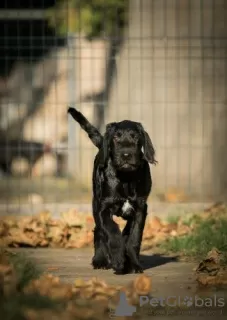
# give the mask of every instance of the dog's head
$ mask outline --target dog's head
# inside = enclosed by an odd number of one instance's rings
[[[113,163],[115,167],[118,171],[133,171],[137,169],[141,163],[142,159],[146,159],[150,164],[156,164],[154,147],[148,134],[140,123],[127,120],[123,120],[125,121],[109,123],[106,127],[106,131],[104,135],[103,143],[102,147],[100,151],[100,165],[105,166],[109,157],[111,158]]]

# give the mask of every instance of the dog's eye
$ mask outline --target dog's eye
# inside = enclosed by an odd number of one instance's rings
[[[133,139],[135,139],[135,137],[136,137],[134,133],[130,133],[130,137]]]
[[[121,138],[122,135],[121,132],[117,132],[114,136],[114,140],[115,138],[116,140],[120,138]]]

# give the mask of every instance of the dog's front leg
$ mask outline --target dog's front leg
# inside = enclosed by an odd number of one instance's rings
[[[144,272],[143,271],[139,261],[139,256],[142,239],[147,213],[147,204],[141,203],[139,203],[136,212],[134,219],[134,223],[133,223],[127,240],[126,247],[127,254],[129,257],[131,261],[131,272],[140,273]]]
[[[123,273],[124,268],[125,252],[125,247],[121,232],[118,226],[113,220],[113,214],[117,212],[118,209],[119,211],[119,206],[116,204],[111,203],[113,202],[105,202],[100,212],[99,213],[100,222],[100,226],[102,229],[103,234],[105,235],[107,247],[108,249],[111,261],[111,265],[114,270],[117,274],[119,274]]]

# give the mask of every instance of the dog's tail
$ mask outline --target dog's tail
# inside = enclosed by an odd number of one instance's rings
[[[81,127],[88,135],[93,144],[99,149],[101,148],[103,140],[103,136],[101,134],[98,130],[98,129],[93,126],[83,115],[83,114],[78,111],[74,108],[70,107],[68,110],[68,112],[74,119],[74,120],[78,122]]]

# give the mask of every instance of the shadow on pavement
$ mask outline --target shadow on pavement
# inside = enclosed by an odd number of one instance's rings
[[[140,255],[140,259],[143,269],[146,270],[152,268],[157,267],[164,264],[172,262],[178,262],[178,256],[168,257],[170,256],[165,256],[157,254],[153,254],[155,255]]]

